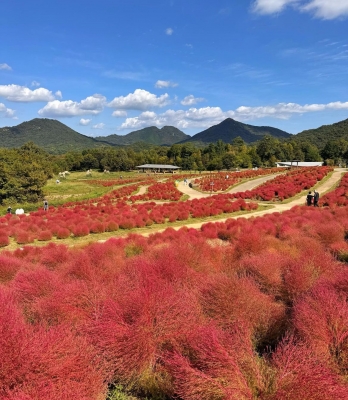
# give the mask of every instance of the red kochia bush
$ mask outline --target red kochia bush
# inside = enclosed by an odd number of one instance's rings
[[[24,321],[19,311],[15,305],[14,298],[6,291],[0,288],[0,347],[1,351],[0,358],[0,398],[2,398],[10,388],[15,386],[17,382],[21,381],[25,375],[28,364],[28,356],[31,350],[28,346],[28,335]]]
[[[64,239],[68,238],[71,234],[69,230],[70,229],[64,228],[59,228],[57,231],[57,235],[56,235],[58,239]]]
[[[275,373],[273,378],[271,378],[273,393],[264,397],[266,400],[302,400],[306,399],[325,400],[343,400],[347,399],[348,385],[332,370],[318,359],[303,343],[297,341],[290,337],[286,337],[272,356],[271,363]],[[270,373],[268,379],[273,375]]]
[[[340,368],[343,373],[347,373],[348,369],[348,292],[342,291],[338,292],[332,285],[327,284],[323,284],[316,287],[306,296],[297,302],[294,307],[294,324],[300,335],[305,341],[316,355],[329,364],[335,364]]]
[[[239,329],[232,329],[229,333],[219,330],[212,326],[207,326],[196,329],[187,339],[187,349],[184,355],[177,352],[167,352],[166,365],[174,378],[174,392],[181,398],[191,400],[232,399],[251,399],[256,398],[256,394],[264,390],[260,366],[257,357],[252,348],[247,329],[240,325]]]
[[[143,260],[141,265],[138,260],[136,264],[142,273],[130,270],[131,276],[119,283],[118,301],[106,301],[103,305],[101,314],[97,316],[89,329],[89,336],[102,355],[111,362],[115,379],[136,388],[145,394],[154,396],[168,391],[169,382],[165,371],[162,366],[161,355],[165,349],[179,349],[185,337],[194,327],[197,323],[197,316],[196,303],[193,296],[189,292],[181,291],[174,291],[172,287],[160,280],[147,262]],[[147,270],[148,277],[142,275]]]
[[[52,234],[50,231],[46,230],[39,232],[38,235],[38,240],[41,241],[47,241],[51,240],[53,235]]]
[[[0,237],[0,247],[4,247],[8,245],[9,245],[9,237],[7,235],[3,234],[1,234]]]

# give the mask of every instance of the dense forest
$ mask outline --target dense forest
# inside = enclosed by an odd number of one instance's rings
[[[17,149],[10,149],[0,148],[0,204],[5,204],[14,200],[18,201],[35,202],[43,197],[42,189],[49,178],[61,171],[78,171],[91,169],[117,171],[129,171],[142,164],[172,164],[180,167],[184,170],[199,171],[229,170],[235,168],[270,167],[275,165],[277,161],[291,160],[310,161],[324,161],[326,165],[345,165],[348,158],[348,141],[341,139],[328,141],[324,147],[320,150],[308,141],[295,139],[281,140],[268,135],[254,145],[248,145],[239,136],[230,143],[225,143],[220,140],[203,148],[196,148],[193,143],[175,144],[168,146],[153,146],[117,148],[105,147],[85,149],[81,151],[72,151],[62,155],[52,155],[30,142]]]

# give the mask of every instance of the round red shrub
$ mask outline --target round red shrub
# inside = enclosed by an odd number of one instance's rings
[[[38,236],[38,240],[41,241],[47,241],[51,240],[53,235],[51,234],[53,233],[47,230],[45,230],[40,232],[39,232]]]
[[[65,239],[69,237],[70,235],[70,231],[66,228],[59,228],[57,231],[57,239]]]

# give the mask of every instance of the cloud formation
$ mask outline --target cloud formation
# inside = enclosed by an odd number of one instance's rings
[[[15,110],[8,108],[2,103],[0,103],[0,115],[3,115],[4,117],[13,118],[15,113]]]
[[[155,87],[158,88],[163,88],[174,87],[178,86],[178,84],[173,82],[169,81],[158,80],[155,84]]]
[[[95,129],[103,129],[105,125],[104,123],[99,123],[95,125],[93,125],[94,130]]]
[[[113,112],[112,115],[114,117],[120,118],[125,117],[127,116],[127,112],[123,110],[117,110]]]
[[[63,101],[56,100],[48,102],[47,105],[38,111],[38,114],[43,117],[71,117],[83,115],[95,115],[99,114],[103,110],[106,103],[106,98],[99,94],[95,94],[92,96],[90,96],[80,102],[76,102],[71,100]]]
[[[173,34],[174,30],[171,28],[167,28],[165,31],[166,35],[172,36],[171,35]]]
[[[79,124],[83,126],[85,126],[89,125],[89,123],[93,120],[89,119],[85,119],[81,118]]]
[[[0,85],[0,97],[3,97],[9,101],[18,102],[40,102],[51,101],[55,99],[55,97],[52,92],[47,89],[43,88],[39,88],[34,90],[32,90],[26,87],[12,84],[13,85]]]
[[[31,86],[33,87],[37,87],[42,86],[39,84],[41,83],[34,80],[33,82],[32,80]]]
[[[181,104],[185,106],[190,106],[196,104],[205,100],[204,98],[197,98],[192,95],[187,95],[181,102]]]
[[[279,13],[285,10],[288,6],[292,6],[296,9],[302,12],[308,12],[321,19],[333,19],[341,17],[348,17],[348,0],[255,0],[252,5],[252,10],[255,12],[263,15]]]
[[[302,114],[310,112],[316,112],[328,110],[348,110],[348,102],[332,102],[325,104],[310,104],[302,105],[295,103],[281,103],[271,106],[250,107],[242,106],[234,110],[224,111],[219,107],[190,108],[189,110],[168,110],[161,114],[147,111],[142,113],[136,117],[126,119],[124,123],[120,126],[120,129],[139,129],[150,126],[156,126],[161,127],[165,125],[172,125],[182,129],[200,128],[204,129],[221,122],[227,118],[232,118],[239,121],[245,121],[258,119],[266,117],[281,119],[288,119],[295,114]]]
[[[154,94],[142,89],[135,89],[134,93],[130,93],[126,96],[115,97],[112,101],[108,103],[109,107],[121,110],[146,110],[159,107],[163,107],[169,104],[169,95],[166,93],[158,97]]]
[[[340,17],[344,17],[348,16],[348,0],[312,0],[302,6],[301,10],[313,13],[317,18],[326,19],[334,19]]]
[[[1,63],[0,66],[0,70],[7,70],[11,71],[12,69],[9,65],[5,63]]]

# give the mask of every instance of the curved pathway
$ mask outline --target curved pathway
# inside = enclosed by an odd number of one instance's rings
[[[283,212],[289,210],[293,207],[297,205],[305,205],[306,197],[306,193],[304,195],[293,200],[287,203],[261,203],[264,204],[272,205],[272,208],[267,209],[253,212],[246,214],[213,220],[212,222],[224,222],[228,219],[245,218],[256,217],[277,212]],[[321,196],[327,192],[333,190],[338,182],[341,180],[342,174],[347,172],[347,169],[341,168],[336,168],[333,173],[329,179],[322,183],[319,182],[316,186],[316,190],[318,191]],[[184,224],[177,227],[173,227],[173,229],[177,230],[184,226],[195,229],[200,229],[202,225],[203,225],[210,221],[203,222],[188,224]],[[147,236],[155,232],[153,231],[142,235]],[[166,228],[164,229],[156,230],[156,232],[163,232]],[[261,179],[257,179],[250,182],[260,181],[259,184]],[[249,188],[244,190],[250,190]],[[270,177],[267,178],[271,179]]]

